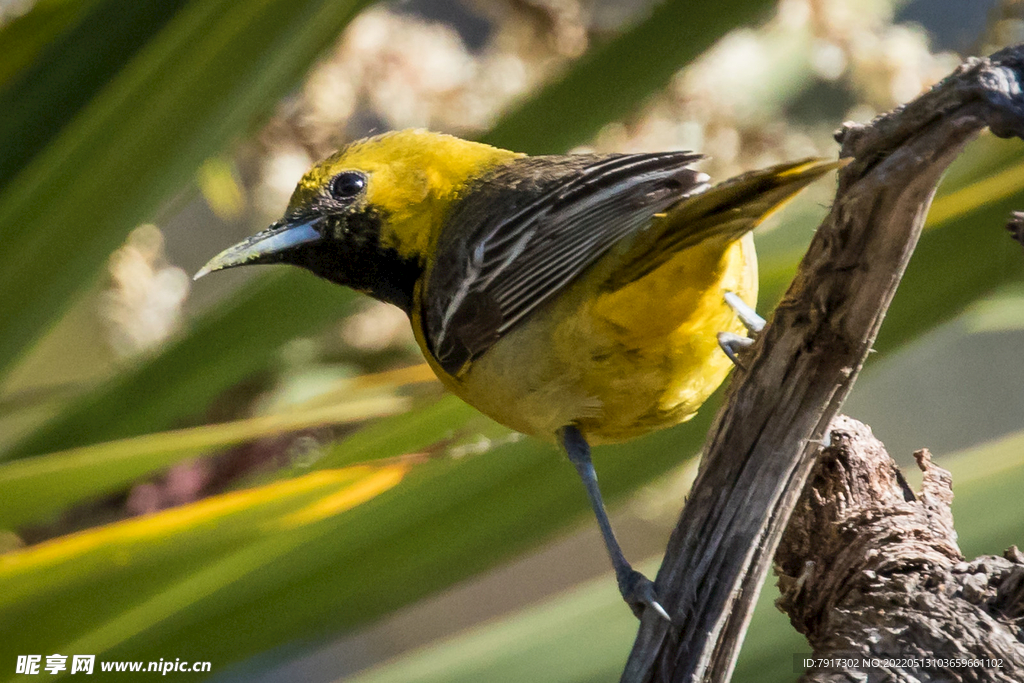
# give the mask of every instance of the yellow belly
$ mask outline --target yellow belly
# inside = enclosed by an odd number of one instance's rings
[[[496,343],[460,379],[449,376],[427,357],[443,382],[461,398],[495,420],[515,430],[551,441],[560,427],[575,423],[591,444],[621,441],[689,419],[727,376],[732,364],[716,344],[718,331],[742,333],[744,327],[722,298],[725,291],[733,291],[753,307],[757,297],[757,271],[751,234],[731,243],[712,241],[687,249],[644,277],[614,292],[601,292],[600,285],[608,275],[599,266]]]

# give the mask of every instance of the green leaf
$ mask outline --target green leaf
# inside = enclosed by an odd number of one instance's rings
[[[951,471],[955,493],[952,507],[959,545],[967,558],[985,554],[999,554],[1011,545],[1024,545],[1024,519],[1019,512],[1020,491],[1024,489],[1024,432],[1018,432],[936,459],[937,465]]]
[[[93,565],[78,558],[67,558],[66,567],[5,577],[5,590],[20,601],[0,615],[4,623],[32,623],[14,644],[57,652],[105,623],[114,624],[93,642],[110,645],[109,658],[147,659],[160,648],[172,647],[203,654],[202,659],[227,663],[301,637],[314,638],[374,620],[396,608],[501,561],[557,531],[566,520],[586,513],[588,506],[573,470],[552,446],[529,440],[502,445],[484,454],[451,460],[436,441],[465,430],[467,410],[452,402],[445,410],[429,409],[406,425],[395,425],[394,440],[421,459],[435,457],[409,473],[402,485],[345,514],[345,521],[307,543],[252,552],[209,529],[210,537],[191,536],[199,554],[173,550],[181,546],[166,539],[167,553],[138,559],[146,569],[118,571],[108,563],[81,582],[74,578]],[[610,501],[675,465],[686,450],[678,446],[700,442],[710,411],[689,424],[624,446],[604,448],[596,457]],[[121,629],[138,628],[136,600],[143,605],[141,619],[156,631],[122,643],[115,636]],[[169,577],[181,577],[179,563],[201,578],[200,584],[179,590]],[[382,455],[365,435],[352,438],[353,453],[365,449]],[[114,545],[102,556],[135,558],[140,551]],[[244,576],[238,568],[265,554],[272,559]],[[205,569],[237,550],[240,554],[208,575]],[[178,596],[196,592],[195,602],[181,605]],[[89,577],[103,575],[104,584],[96,585]],[[170,613],[168,604],[182,607]]]
[[[169,0],[151,5],[130,0],[93,1],[87,2],[42,3],[4,29],[0,42],[6,37],[20,43],[22,68],[15,78],[0,91],[0,138],[6,142],[0,150],[0,188],[18,173],[30,159],[42,150],[59,132],[136,54],[174,15],[185,0]],[[37,41],[51,39],[43,50]]]
[[[6,502],[0,510],[0,528],[13,528],[48,516],[75,503],[117,490],[144,476],[179,462],[230,446],[272,436],[329,425],[345,424],[396,413],[408,409],[408,400],[393,396],[353,398],[343,403],[313,408],[298,408],[287,413],[261,416],[225,423],[144,435],[21,460],[0,466],[0,498]]]
[[[96,4],[99,0],[37,0],[29,12],[10,20],[0,28],[0,43],[4,50],[4,58],[0,63],[0,88],[5,87],[10,79],[33,63],[51,42],[64,31],[75,24],[90,7]]]
[[[212,661],[236,661],[240,650],[259,652],[298,640],[316,638],[368,624],[399,608],[511,557],[551,536],[569,520],[589,516],[589,507],[575,473],[554,447],[528,439],[476,456],[421,465],[409,474],[402,485],[349,514],[346,525],[318,542],[316,552],[282,559],[280,567],[266,569],[273,577],[260,592],[242,582],[220,594],[218,604],[192,614],[165,637],[162,647],[202,648]],[[666,431],[627,445],[603,448],[595,457],[607,497],[613,501],[682,461],[690,446],[701,441],[711,413],[705,413],[697,423]],[[134,658],[145,658],[159,648],[140,643],[131,649]],[[214,633],[236,634],[229,640],[213,638]],[[244,628],[253,622],[261,624],[259,629]]]
[[[151,217],[158,205],[187,183],[203,160],[249,129],[292,85],[364,2],[329,0],[189,0],[47,144],[0,192],[0,231],[5,242],[0,254],[0,319],[19,322],[0,329],[0,373],[9,367],[98,272],[99,266],[135,225]],[[90,54],[70,54],[64,58],[90,63]],[[158,14],[161,3],[142,3]]]
[[[199,416],[216,396],[232,385],[270,365],[282,344],[296,337],[316,333],[332,321],[351,311],[354,293],[319,280],[306,273],[290,270],[261,278],[195,322],[185,335],[170,343],[161,353],[112,378],[109,382],[82,397],[3,457],[12,458],[34,455],[165,429],[184,417]]]
[[[481,681],[515,681],[546,682],[616,680],[615,672],[626,660],[637,629],[637,620],[623,603],[611,573],[577,586],[540,604],[523,609],[503,618],[407,653],[347,679],[348,683],[474,683]],[[649,576],[657,572],[657,561],[649,561],[637,568]]]
[[[140,639],[154,641],[153,629],[163,629],[186,615],[197,615],[210,603],[218,604],[221,591],[238,583],[263,584],[265,568],[279,563],[280,559],[334,532],[350,511],[397,485],[409,470],[406,464],[381,467],[358,467],[322,471],[255,489],[224,494],[184,507],[83,532],[0,556],[0,579],[6,588],[0,599],[2,623],[32,625],[4,636],[7,652],[54,652],[101,653]]]
[[[493,422],[459,399],[451,395],[446,395],[429,405],[408,413],[380,420],[333,445],[315,466],[329,468],[345,466],[355,463],[391,458],[424,450],[436,452],[438,445],[449,443],[468,433],[483,434],[493,437],[509,435],[509,430]]]
[[[977,303],[971,308],[965,321],[970,332],[974,333],[983,332],[996,332],[1019,331],[1024,330],[1024,283],[1015,283],[999,290],[991,296]]]

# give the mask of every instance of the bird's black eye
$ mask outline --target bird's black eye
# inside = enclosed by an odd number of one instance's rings
[[[350,172],[342,172],[333,178],[330,184],[330,191],[334,198],[343,201],[351,200],[360,194],[364,189],[366,185],[366,178],[362,173],[349,171]]]

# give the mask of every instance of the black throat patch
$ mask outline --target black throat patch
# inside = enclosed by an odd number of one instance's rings
[[[327,215],[318,227],[325,239],[296,249],[289,259],[292,264],[300,266],[330,281],[365,293],[377,299],[397,306],[409,314],[411,310],[415,284],[424,271],[420,260],[401,257],[396,250],[381,244],[380,233],[385,217],[378,211],[371,208],[345,215]]]

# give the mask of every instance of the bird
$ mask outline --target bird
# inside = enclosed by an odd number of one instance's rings
[[[411,128],[357,140],[312,167],[297,184],[282,220],[213,257],[195,276],[248,264],[288,264],[398,307],[408,315],[417,344],[441,383],[457,396],[503,425],[561,447],[577,470],[595,514],[624,600],[639,618],[647,608],[670,620],[651,582],[626,560],[609,522],[591,458],[591,446],[628,440],[690,419],[726,377],[759,320],[755,312],[758,284],[752,230],[798,191],[842,163],[814,158],[776,165],[712,185],[709,176],[693,167],[703,156],[685,151],[530,156],[440,133]]]

